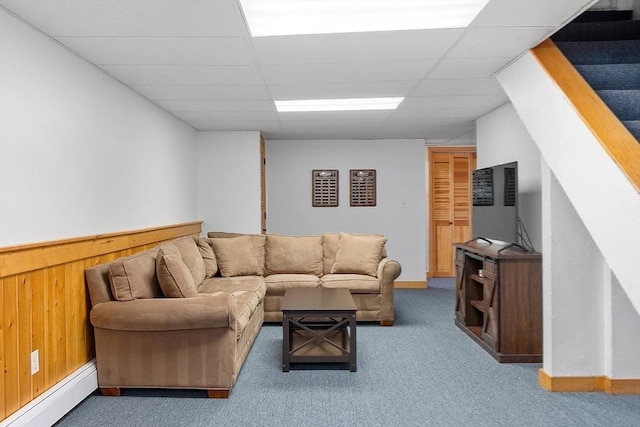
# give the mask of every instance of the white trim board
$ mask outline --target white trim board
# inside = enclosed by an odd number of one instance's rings
[[[96,363],[94,359],[78,369],[31,402],[6,419],[0,422],[0,427],[37,426],[51,426],[98,388]]]

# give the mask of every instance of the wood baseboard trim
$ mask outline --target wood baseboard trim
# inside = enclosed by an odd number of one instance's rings
[[[612,379],[605,376],[581,377],[551,377],[544,369],[539,369],[539,383],[541,387],[550,392],[605,392],[609,394],[640,394],[640,379]]]
[[[604,392],[611,394],[640,394],[640,378],[632,379],[615,379],[605,378],[604,383]]]
[[[395,281],[394,284],[394,288],[399,289],[426,289],[428,285],[426,281]]]

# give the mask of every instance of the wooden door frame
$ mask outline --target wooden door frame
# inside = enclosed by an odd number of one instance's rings
[[[260,133],[260,173],[261,199],[260,203],[261,209],[260,215],[261,225],[261,233],[265,235],[267,231],[266,218],[266,153],[265,140],[264,136]]]
[[[433,190],[432,159],[432,153],[458,153],[463,152],[476,153],[476,146],[457,146],[453,147],[439,146],[427,146],[427,167],[429,180],[428,185],[429,190],[427,204],[428,202],[428,214],[429,218],[428,223],[429,238],[428,245],[428,254],[429,268],[426,275],[427,279],[434,277],[432,273],[432,268],[435,264],[435,226],[433,218]]]

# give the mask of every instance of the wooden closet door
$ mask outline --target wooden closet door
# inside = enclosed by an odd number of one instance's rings
[[[475,167],[475,152],[473,147],[438,148],[429,148],[429,172],[430,180],[429,215],[430,219],[429,230],[430,241],[429,248],[429,277],[454,277],[453,243],[463,242],[471,238],[471,172]]]

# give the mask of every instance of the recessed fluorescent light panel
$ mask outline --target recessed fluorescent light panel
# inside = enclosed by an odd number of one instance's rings
[[[341,99],[296,100],[274,101],[278,112],[293,112],[316,111],[333,111],[366,110],[386,110],[395,109],[404,99],[404,97],[396,97],[392,98],[365,98]]]
[[[251,33],[253,37],[292,35],[366,32],[466,27],[490,0],[239,0]]]

